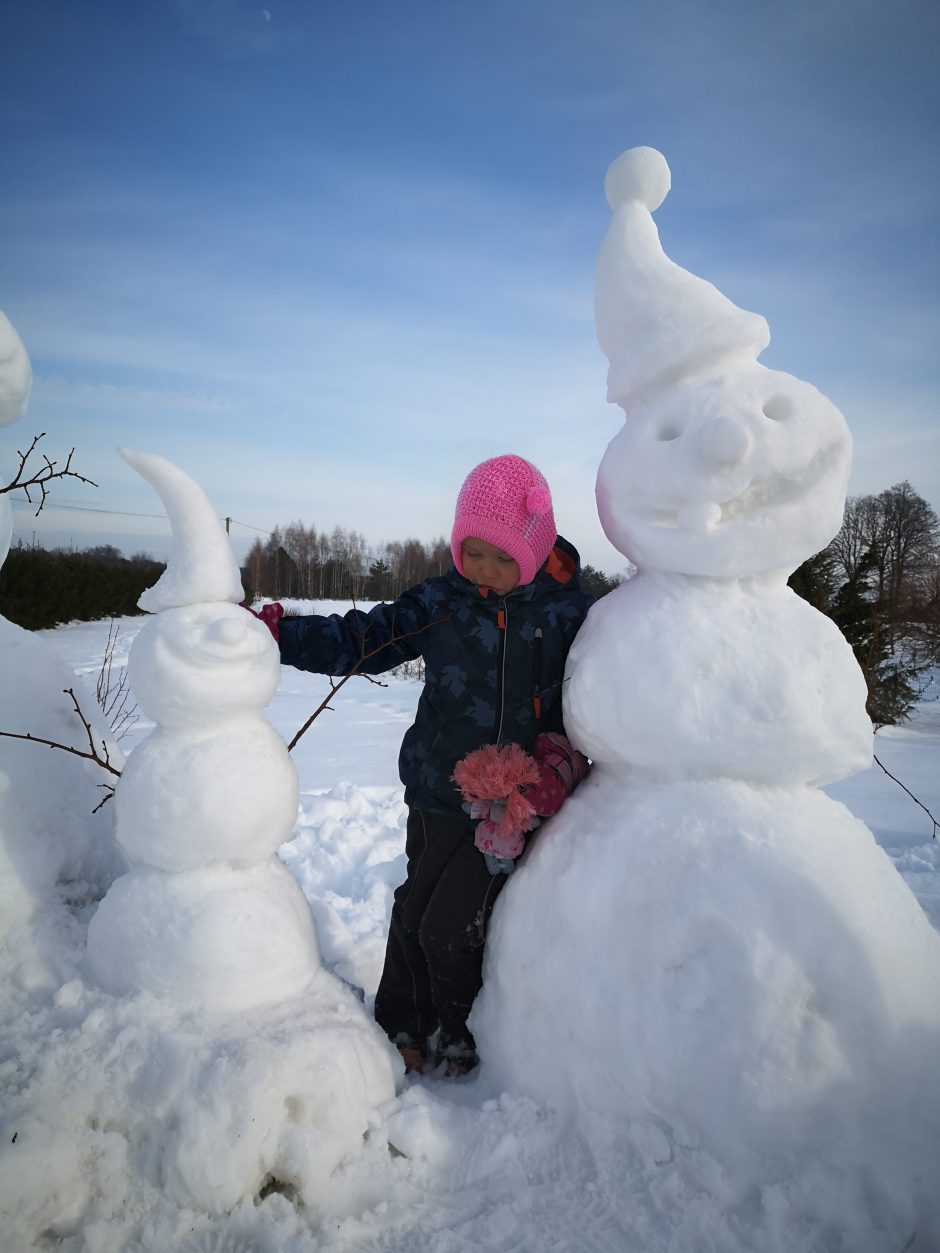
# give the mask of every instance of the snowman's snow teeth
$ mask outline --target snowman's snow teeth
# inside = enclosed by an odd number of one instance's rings
[[[822,451],[800,470],[762,482],[754,484],[732,500],[721,502],[722,515],[720,523],[732,522],[758,512],[791,504],[807,496],[823,478],[830,473],[839,460],[842,448],[841,444],[835,443]]]
[[[737,496],[726,501],[716,502],[722,513],[715,525],[719,526],[746,519],[750,515],[791,504],[806,496],[837,464],[842,454],[842,445],[836,442],[819,454],[800,470],[751,485]],[[679,509],[650,509],[644,511],[644,520],[650,525],[666,529],[682,529],[678,517],[691,506],[686,505]],[[696,506],[705,509],[713,502],[695,502]]]

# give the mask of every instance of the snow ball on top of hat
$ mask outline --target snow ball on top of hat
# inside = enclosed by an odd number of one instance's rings
[[[657,150],[650,147],[642,146],[628,150],[620,155],[609,167],[605,179],[605,194],[611,208],[615,210],[621,205],[638,201],[653,213],[665,199],[671,187],[671,172],[664,156]]]
[[[515,559],[520,566],[520,584],[530,583],[549,555],[557,536],[550,490],[544,477],[534,465],[516,455],[504,455],[482,462],[468,475],[458,495],[451,541],[453,559],[459,572],[464,575],[460,547],[466,538],[475,538],[496,545]]]

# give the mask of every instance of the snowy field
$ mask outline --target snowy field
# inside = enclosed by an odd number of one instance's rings
[[[463,1253],[558,1250],[562,1253],[757,1253],[764,1250],[855,1253],[931,1253],[923,1239],[893,1244],[808,1223],[802,1234],[787,1223],[748,1225],[748,1200],[706,1155],[681,1171],[658,1165],[657,1144],[647,1144],[647,1169],[615,1179],[558,1113],[520,1095],[491,1089],[484,1068],[466,1080],[411,1079],[382,1116],[398,1153],[362,1151],[334,1176],[316,1208],[299,1206],[289,1190],[273,1189],[221,1216],[184,1208],[151,1179],[130,1174],[120,1136],[109,1135],[104,1110],[82,1150],[99,1160],[76,1163],[73,1177],[97,1179],[97,1196],[60,1197],[52,1207],[36,1180],[35,1220],[21,1212],[0,1247],[13,1253],[30,1248],[86,1253],[180,1250],[193,1253],[312,1253],[323,1249],[398,1253]],[[310,901],[325,966],[372,998],[379,976],[392,891],[403,876],[404,813],[396,767],[399,742],[413,715],[420,689],[417,680],[391,675],[381,687],[360,678],[349,682],[293,750],[301,791],[296,836],[280,853]],[[4,1075],[38,1074],[45,1041],[69,1030],[96,1031],[96,1015],[79,1009],[86,913],[79,911],[59,937],[53,962],[61,990],[51,999],[35,994],[23,954],[8,956]],[[867,823],[934,923],[940,928],[940,841],[932,840],[930,818],[876,766],[826,790]],[[940,701],[925,700],[908,725],[878,734],[877,756],[936,814],[940,812]],[[328,680],[286,669],[266,716],[288,741],[328,692]],[[107,623],[88,623],[41,633],[86,686],[91,702],[107,636]],[[101,1053],[102,1065],[120,1069],[137,1040],[131,1015]],[[121,666],[144,618],[122,620],[114,665]],[[120,743],[129,754],[153,726],[142,715]],[[233,1150],[229,1143],[206,1143],[203,1153],[223,1156]],[[102,1082],[77,1072],[75,1084]],[[760,1202],[772,1214],[773,1189]]]

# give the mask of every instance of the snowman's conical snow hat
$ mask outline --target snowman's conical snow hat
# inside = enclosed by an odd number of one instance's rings
[[[168,609],[204,603],[225,602],[239,603],[244,596],[239,572],[222,522],[199,485],[174,464],[156,454],[119,449],[120,455],[155,488],[164,503],[173,533],[173,543],[166,569],[155,585],[144,592],[138,600],[139,608],[155,613]]]
[[[667,196],[671,183],[669,167],[661,153],[647,146],[624,151],[608,168],[604,188],[613,216],[598,258],[595,280],[595,319],[599,343],[609,361],[607,400],[625,406],[640,393],[648,393],[688,374],[741,357],[755,359],[771,340],[765,318],[738,308],[713,285],[678,266],[664,254],[651,214]]]
[[[11,424],[21,418],[25,414],[32,381],[31,367],[27,353],[17,332],[4,313],[0,310],[0,426]]]

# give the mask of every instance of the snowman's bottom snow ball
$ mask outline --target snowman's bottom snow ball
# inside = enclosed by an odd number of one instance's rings
[[[287,868],[274,858],[246,870],[218,865],[179,874],[139,865],[115,882],[89,924],[88,957],[92,973],[102,986],[117,994],[147,992],[180,1006],[230,1012],[301,996],[319,967],[318,945],[307,902]]]
[[[935,1060],[940,1031],[940,938],[867,828],[840,805],[814,789],[758,787],[739,782],[631,783],[601,766],[543,831],[497,905],[488,939],[484,986],[470,1021],[489,1072],[506,1090],[521,1090],[568,1112],[597,1150],[634,1126],[656,1124],[674,1145],[692,1146],[745,1175],[777,1174],[784,1162],[819,1161],[904,1197],[940,1142],[940,1083]]]

